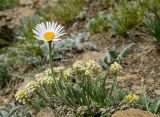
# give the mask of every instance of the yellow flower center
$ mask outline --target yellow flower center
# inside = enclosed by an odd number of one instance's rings
[[[48,41],[54,39],[55,37],[55,33],[53,32],[46,32],[44,35],[44,39]]]

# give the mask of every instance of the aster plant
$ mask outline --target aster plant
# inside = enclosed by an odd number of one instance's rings
[[[41,23],[36,25],[36,26],[33,30],[34,33],[36,38],[39,40],[42,40],[46,42],[47,43],[48,43],[49,59],[51,69],[52,75],[53,78],[55,83],[56,83],[56,80],[54,76],[52,60],[52,43],[60,40],[60,37],[64,35],[65,34],[63,29],[64,27],[60,25],[56,22],[48,22],[44,23]]]
[[[126,95],[122,95],[119,91],[117,84],[117,80],[121,73],[123,67],[119,63],[115,62],[105,71],[100,64],[96,61],[90,60],[86,62],[79,60],[75,61],[72,66],[68,67],[61,66],[57,67],[53,67],[52,60],[52,56],[51,54],[53,50],[52,49],[56,41],[60,40],[59,38],[65,34],[63,28],[63,26],[59,25],[55,22],[47,22],[45,23],[37,24],[33,31],[35,33],[35,37],[39,40],[43,40],[48,46],[49,58],[50,68],[39,74],[35,75],[35,80],[28,83],[25,88],[17,92],[16,96],[16,100],[20,103],[25,105],[27,104],[34,108],[39,109],[47,106],[54,107],[57,100],[64,104],[68,106],[73,113],[77,116],[100,116],[104,114],[103,110],[115,105],[120,103],[119,102],[123,101]],[[111,79],[112,83],[111,81],[108,85],[107,79]],[[107,88],[109,85],[109,89]],[[131,101],[130,97],[129,98]]]

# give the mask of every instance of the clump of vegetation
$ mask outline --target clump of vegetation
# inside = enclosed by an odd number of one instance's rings
[[[18,105],[20,106],[17,106],[13,103],[11,103],[6,106],[0,106],[0,116],[3,117],[32,117],[32,113],[30,112],[22,106]]]
[[[147,16],[150,12],[152,17],[151,16],[147,25],[152,35],[156,39],[156,43],[160,43],[160,18],[158,6],[156,0],[151,1],[141,0],[101,0],[106,3],[106,6],[112,8],[117,5],[119,6],[113,13],[109,20],[104,15],[100,13],[88,23],[87,32],[82,33],[77,36],[71,36],[63,40],[59,41],[60,37],[65,34],[64,29],[62,32],[63,26],[46,22],[46,27],[36,27],[34,32],[32,31],[36,24],[44,20],[52,21],[53,20],[64,23],[69,23],[73,21],[79,13],[80,9],[86,0],[58,0],[55,6],[51,4],[48,5],[37,14],[41,17],[28,18],[22,21],[22,25],[18,26],[18,40],[17,44],[19,49],[2,50],[6,55],[7,61],[11,56],[12,58],[11,62],[17,65],[20,60],[23,64],[40,62],[44,60],[46,62],[49,58],[50,68],[45,70],[41,73],[36,74],[32,81],[29,81],[24,87],[17,91],[15,96],[16,100],[16,104],[10,104],[4,107],[0,106],[0,116],[5,117],[32,117],[32,114],[27,110],[29,109],[38,111],[46,107],[52,108],[58,112],[57,106],[61,105],[67,107],[66,111],[63,110],[63,116],[71,112],[72,116],[92,117],[108,117],[116,111],[131,107],[149,111],[160,116],[160,99],[154,100],[149,99],[146,94],[138,95],[125,91],[118,86],[120,82],[119,82],[123,68],[120,64],[123,58],[129,50],[133,47],[134,43],[126,45],[120,52],[115,47],[108,51],[104,57],[99,62],[92,60],[83,62],[85,61],[76,60],[72,65],[55,67],[52,64],[53,60],[57,60],[65,58],[68,52],[72,52],[81,53],[87,49],[92,50],[98,50],[95,44],[88,41],[90,34],[94,34],[103,31],[107,31],[110,27],[114,34],[121,36],[125,36],[133,30],[135,30],[145,21],[142,21],[144,16]],[[0,63],[0,88],[3,88],[11,79],[6,65]],[[86,19],[86,12],[81,12],[77,19]],[[42,38],[44,42],[36,40]],[[15,68],[12,69],[21,69],[22,67]],[[9,8],[9,5],[2,9]],[[33,38],[34,33],[37,35]],[[0,9],[2,8],[0,1]],[[46,53],[48,49],[50,53]],[[29,66],[27,69],[33,68]],[[22,69],[22,72],[27,70]],[[4,0],[5,2],[10,0]],[[15,1],[19,0],[12,0]]]
[[[153,13],[153,17],[150,18],[148,22],[147,20],[146,26],[147,25],[151,33],[151,34],[154,38],[157,43],[160,43],[160,33],[159,35],[160,29],[160,17],[159,8],[156,4],[152,4],[152,8],[150,8],[151,10],[152,15]]]
[[[143,104],[143,110],[146,110],[158,115],[160,115],[160,99],[154,99],[156,100],[151,99],[145,94],[144,93],[141,97],[141,102],[140,100],[141,104],[142,106]]]
[[[21,103],[26,104],[33,107],[37,109],[38,108],[46,106],[53,106],[55,98],[56,99],[61,99],[58,101],[61,101],[71,108],[76,115],[87,116],[99,116],[105,114],[101,112],[101,108],[106,108],[111,106],[115,104],[119,104],[119,102],[123,100],[122,93],[119,92],[117,88],[116,82],[117,78],[120,73],[122,69],[121,65],[117,63],[112,64],[109,70],[107,71],[103,71],[101,67],[98,63],[93,60],[83,63],[84,62],[78,60],[74,63],[72,67],[66,68],[61,66],[56,68],[53,68],[54,72],[55,82],[52,76],[51,68],[47,70],[42,73],[36,75],[36,81],[32,81],[28,84],[26,86],[24,90],[19,90],[16,95],[16,99]],[[106,90],[106,82],[109,77],[113,80],[110,90]]]
[[[34,26],[38,23],[36,22],[41,22],[43,19],[39,17],[35,16],[37,17],[30,18],[30,17],[23,20],[22,19],[22,23],[21,25],[17,27],[17,32],[19,33],[18,40],[19,38],[17,45],[22,51],[27,53],[28,54],[33,56],[37,56],[42,57],[43,55],[43,49],[41,48],[42,46],[42,42],[38,41],[33,35],[33,30],[32,32]]]
[[[135,44],[131,43],[133,44],[129,44],[124,47],[121,51],[122,52],[117,51],[115,47],[112,48],[112,50],[108,51],[104,57],[99,61],[100,65],[105,69],[108,69],[111,64],[115,62],[115,61],[119,63],[120,62],[121,62],[123,58],[133,46]]]
[[[1,0],[0,3],[0,10],[4,10],[5,9],[14,7],[18,5],[19,4],[19,0]]]
[[[154,38],[157,43],[160,43],[160,33],[159,35],[160,29],[160,17],[156,17],[152,20],[151,20],[148,26],[149,30],[150,30],[151,34]]]
[[[7,85],[11,78],[11,76],[9,74],[8,69],[6,64],[0,64],[0,88],[2,88]]]
[[[157,115],[160,115],[160,98],[155,99],[151,99],[147,96],[146,92],[144,92],[140,95],[139,99],[140,100],[135,103],[131,104],[131,107],[136,108],[141,108],[142,110],[149,111]]]
[[[96,16],[96,18],[90,20],[89,25],[88,23],[89,27],[89,31],[92,33],[96,33],[104,30],[108,30],[108,26],[107,19],[104,19],[106,18],[102,15],[104,14],[98,14],[100,15]]]
[[[110,26],[113,33],[120,36],[126,36],[129,31],[135,29],[140,23],[141,25],[141,22],[144,16],[145,10],[145,8],[141,6],[140,2],[135,2],[131,1],[133,2],[127,2],[119,9],[117,10],[119,11],[115,11],[111,17],[110,22]]]
[[[82,5],[83,5],[84,1],[82,0],[61,0],[55,5],[57,6],[47,6],[42,10],[38,13],[41,16],[47,21],[51,21],[53,20],[58,21],[64,23],[66,23],[72,21],[78,14]]]

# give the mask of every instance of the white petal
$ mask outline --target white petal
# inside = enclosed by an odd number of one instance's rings
[[[33,29],[33,32],[37,35],[39,35],[39,32],[37,30]]]
[[[56,34],[57,32],[61,27],[59,24],[54,31],[55,31]]]
[[[51,25],[51,30],[55,30],[54,29],[55,22],[52,22]]]
[[[57,32],[57,34],[61,32],[62,30],[63,32],[62,28],[63,29],[62,25],[59,30],[57,30],[56,34]]]
[[[53,27],[52,29],[54,32],[57,26],[57,22],[55,22]]]
[[[62,33],[58,35],[54,38],[59,38],[61,36],[66,34],[67,33]]]
[[[57,42],[61,40],[62,39],[55,39],[52,41]]]
[[[49,23],[49,31],[53,30],[52,29],[52,25],[50,21]]]
[[[41,40],[43,40],[38,36],[34,36],[36,39]]]

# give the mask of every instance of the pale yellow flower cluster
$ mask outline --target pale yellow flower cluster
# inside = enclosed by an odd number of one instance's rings
[[[121,72],[122,68],[122,67],[119,63],[115,62],[112,64],[111,63],[110,71],[113,73],[117,73]]]
[[[67,81],[70,77],[72,75],[73,71],[71,68],[68,68],[64,70],[63,73],[64,79]]]
[[[44,71],[44,75],[47,76],[45,75],[50,76],[51,76],[51,69],[48,69]],[[38,77],[43,75],[42,74],[41,72],[39,76],[38,74]],[[35,77],[36,77],[36,76],[35,75]]]
[[[85,69],[85,66],[83,62],[83,61],[78,60],[74,62],[72,68],[73,66],[73,70],[82,71],[86,70]]]
[[[85,75],[89,76],[88,75],[90,76],[97,75],[101,73],[103,72],[101,71],[103,71],[101,66],[95,61],[93,60],[88,61],[85,65]]]
[[[65,69],[65,67],[63,66],[58,66],[60,67],[55,67],[53,68],[54,72],[58,73],[62,73]]]
[[[42,73],[36,74],[35,77],[36,81],[38,85],[52,84],[54,83],[52,76],[51,78],[51,69],[48,69],[46,70]]]
[[[47,79],[44,77],[38,77],[37,79],[36,77],[36,82],[40,85],[48,84],[47,83]]]
[[[21,103],[26,104],[27,100],[29,100],[29,95],[27,91],[25,90],[20,90],[16,93],[15,97],[17,101]]]
[[[80,71],[82,72],[80,73],[84,73],[85,76],[93,77],[95,75],[99,75],[99,74],[103,72],[101,71],[103,71],[101,66],[94,60],[90,60],[85,63],[83,63],[83,62],[79,60],[77,61],[73,64],[73,70]]]
[[[29,100],[34,92],[38,90],[40,87],[40,86],[45,85],[49,85],[54,83],[53,79],[50,75],[51,72],[50,69],[47,69],[44,73],[40,73],[36,75],[35,74],[35,79],[37,80],[29,82],[25,87],[25,90],[19,90],[16,94],[15,96],[17,101],[19,101],[21,103],[25,104],[27,100]]]
[[[71,77],[74,72],[81,71],[80,74],[81,75],[85,75],[91,77],[97,75],[103,71],[101,67],[97,62],[93,60],[89,61],[84,64],[82,61],[79,60],[75,62],[71,68],[66,68],[62,66],[53,68],[54,72],[58,73],[54,76],[64,80],[65,81],[67,81],[72,78]],[[21,90],[17,92],[16,97],[16,99],[20,102],[25,103],[25,101],[31,97],[32,93],[33,93],[41,87],[41,86],[46,85],[54,84],[54,81],[52,77],[51,76],[51,69],[48,69],[43,72],[44,73],[40,73],[36,75],[35,76],[35,81],[32,81],[27,84],[25,88],[25,90]]]
[[[125,95],[124,101],[128,103],[131,103],[135,101],[139,100],[139,96],[138,96],[134,94],[130,94],[126,96]]]
[[[53,84],[54,82],[53,78],[51,77],[47,77],[46,81],[47,79],[47,82],[48,86],[49,84]]]
[[[38,84],[34,81],[29,82],[26,86],[25,89],[30,92],[30,93],[35,91],[39,88]]]
[[[63,66],[58,66],[60,67],[55,67],[54,66],[53,71],[58,74],[55,74],[59,76],[57,76],[57,80],[60,79],[61,75],[64,74],[62,75],[66,78],[62,78],[66,80],[67,80],[71,73],[72,69],[71,68],[67,68],[67,69]],[[45,84],[45,82],[46,78],[45,80],[43,76],[45,75],[45,77],[51,77],[51,69],[48,69],[44,71],[44,75],[40,74],[39,76],[38,74],[38,77],[41,83],[39,84]],[[51,84],[54,82],[50,79],[52,78],[47,79],[51,82],[49,82],[47,83]]]
[[[35,75],[36,80],[37,78],[41,78],[46,77],[46,74],[48,76],[47,72],[49,73],[48,69],[47,71],[43,72],[45,73],[40,73]]]
[[[37,84],[39,85],[52,84],[54,83],[52,77],[48,76],[44,77],[37,77],[36,80]]]

